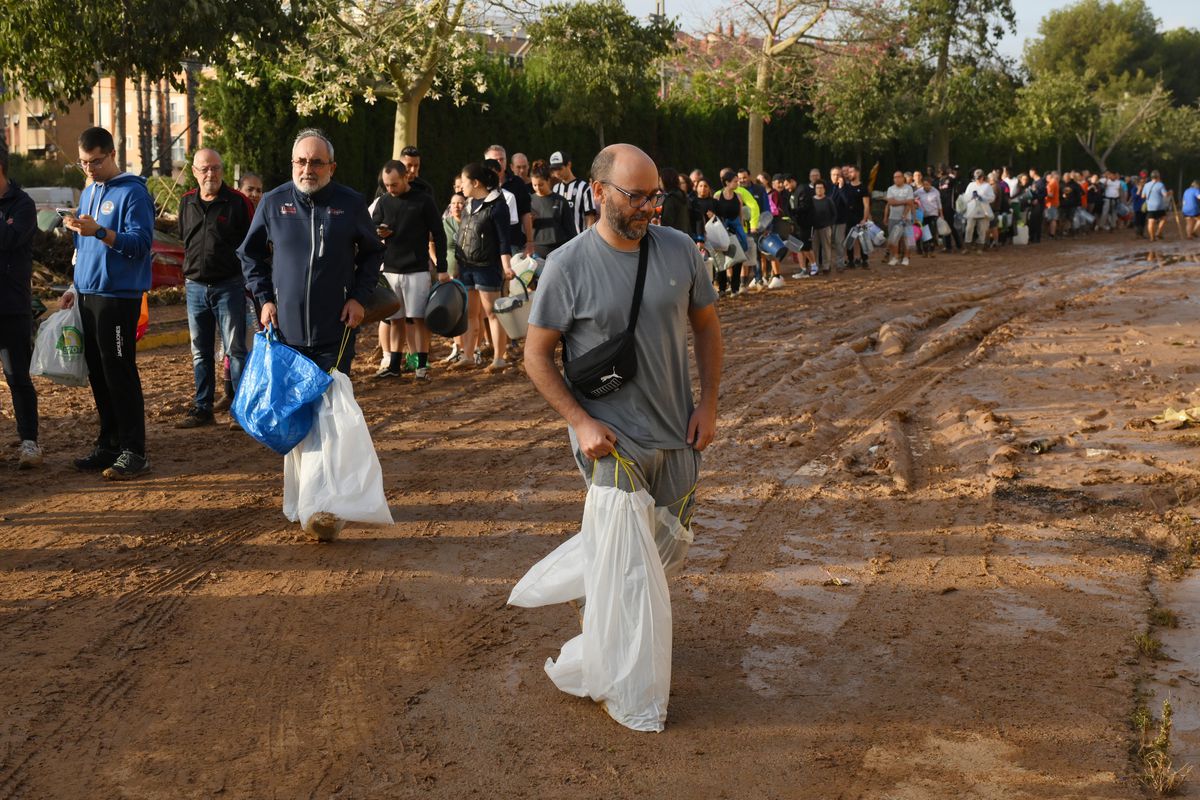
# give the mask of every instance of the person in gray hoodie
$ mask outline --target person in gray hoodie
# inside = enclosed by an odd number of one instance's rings
[[[100,431],[92,453],[73,462],[79,470],[100,471],[110,480],[129,480],[151,469],[146,456],[144,398],[136,361],[136,333],[143,295],[151,286],[151,250],[155,214],[153,202],[142,177],[122,172],[115,159],[115,145],[110,131],[95,126],[84,131],[78,140],[79,162],[90,182],[82,193],[77,214],[64,218],[64,227],[75,235],[76,259],[73,288],[63,295],[61,305],[66,309],[78,302],[82,319],[84,351],[90,382],[100,420]]]

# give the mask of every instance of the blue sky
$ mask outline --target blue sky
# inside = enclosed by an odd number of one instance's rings
[[[1012,0],[1017,19],[1017,31],[1005,38],[1001,48],[1003,54],[1014,57],[1020,56],[1025,38],[1036,35],[1039,21],[1047,12],[1070,4],[1070,0]],[[728,0],[666,0],[667,15],[678,17],[684,29],[693,31],[703,28],[716,10],[729,4]],[[1195,0],[1146,0],[1147,4],[1160,20],[1164,29],[1189,25],[1194,27],[1200,24],[1200,9]],[[625,0],[626,7],[634,14],[640,17],[652,13],[655,8],[655,0]]]

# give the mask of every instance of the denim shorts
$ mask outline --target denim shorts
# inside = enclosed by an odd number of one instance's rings
[[[460,265],[458,280],[469,290],[473,289],[478,291],[493,292],[501,292],[503,285],[503,274],[501,268],[490,266]]]

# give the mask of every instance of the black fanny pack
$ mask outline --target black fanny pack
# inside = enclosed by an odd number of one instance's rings
[[[625,331],[574,359],[567,361],[564,348],[564,369],[567,380],[575,389],[590,399],[598,399],[616,392],[628,381],[635,377],[637,370],[637,360],[634,335],[642,298],[647,269],[649,232],[643,236],[640,246],[638,270],[628,326]]]

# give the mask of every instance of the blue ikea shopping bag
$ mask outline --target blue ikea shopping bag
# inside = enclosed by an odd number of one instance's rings
[[[314,421],[314,402],[322,397],[332,382],[331,376],[323,371],[311,360],[294,349],[280,342],[272,326],[265,331],[256,333],[253,348],[243,372],[231,409],[232,416],[249,435],[281,455],[286,455],[307,435]]]

